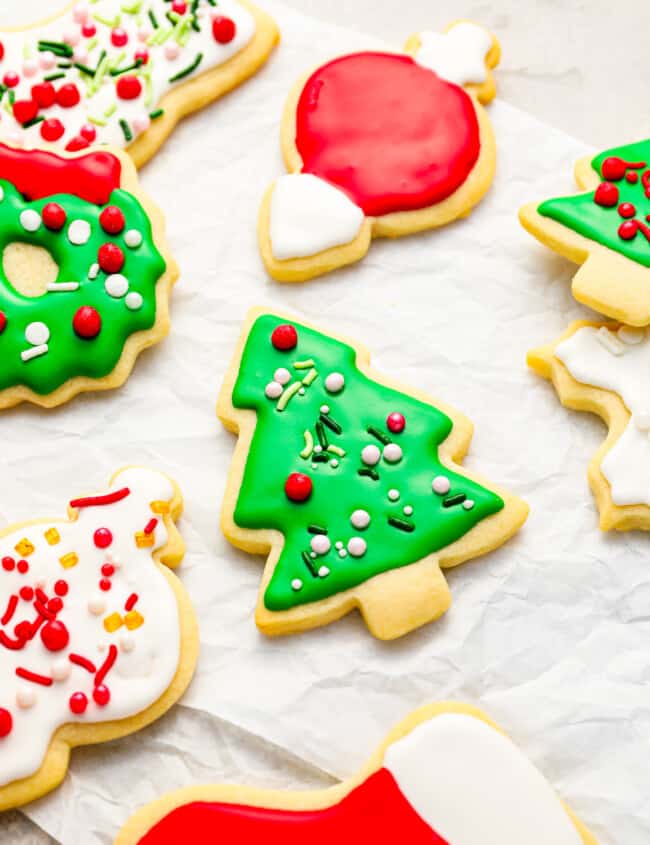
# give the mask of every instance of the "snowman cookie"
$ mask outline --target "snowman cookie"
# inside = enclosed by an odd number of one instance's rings
[[[303,281],[356,261],[366,255],[373,237],[396,237],[440,226],[467,215],[489,189],[495,169],[495,143],[489,119],[481,104],[487,103],[496,95],[492,71],[499,61],[500,49],[496,37],[479,26],[465,21],[452,24],[445,33],[424,32],[408,40],[404,53],[363,52],[342,56],[325,64],[297,84],[286,105],[281,134],[283,152],[289,174],[278,179],[267,191],[259,216],[259,246],[268,272],[277,280],[286,282]]]
[[[357,775],[339,785],[319,792],[272,792],[243,787],[221,785],[188,787],[165,796],[139,811],[120,832],[114,845],[162,845],[259,842],[268,845],[291,845],[366,842],[383,843],[404,842],[410,845],[579,845],[597,845],[596,839],[561,801],[543,775],[495,725],[478,709],[453,702],[424,706],[396,727],[364,768]]]
[[[25,150],[0,143],[0,410],[26,400],[45,407],[57,406],[82,391],[107,389],[121,385],[129,375],[140,351],[162,339],[169,330],[168,302],[178,271],[165,242],[163,216],[139,190],[135,168],[128,155],[114,150],[56,154],[41,150]]]
[[[198,654],[198,637],[192,607],[183,587],[170,570],[183,559],[184,545],[174,523],[183,509],[180,491],[168,477],[145,468],[126,468],[115,475],[104,493],[70,500],[67,519],[41,520],[8,527],[0,534],[0,810],[22,805],[56,788],[65,776],[72,747],[106,741],[134,732],[160,717],[179,699],[191,679]]]
[[[0,139],[26,146],[49,146],[76,152],[94,143],[126,148],[139,167],[155,153],[181,118],[217,99],[256,72],[267,59],[279,36],[273,20],[246,0],[176,0],[74,0],[63,11],[51,18],[21,30],[0,31],[0,105],[5,108],[0,127]]]
[[[614,323],[600,323],[580,321],[572,324],[556,342],[530,352],[528,358],[529,365],[542,376],[551,380],[562,403],[567,407],[600,415],[608,427],[608,434],[589,464],[588,477],[600,514],[600,527],[604,530],[650,529],[650,333],[647,328],[637,328]]]

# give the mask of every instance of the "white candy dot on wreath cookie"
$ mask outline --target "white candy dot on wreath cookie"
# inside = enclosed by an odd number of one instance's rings
[[[389,463],[396,463],[401,460],[403,455],[402,450],[400,446],[394,443],[389,443],[384,447],[383,452],[383,458]]]
[[[339,393],[343,388],[345,384],[344,376],[338,372],[329,373],[325,380],[325,387],[328,392],[333,393]]]
[[[138,310],[142,307],[143,303],[143,298],[140,293],[134,291],[127,294],[125,299],[125,303],[128,309],[134,311]]]
[[[316,554],[323,555],[328,553],[331,548],[331,542],[327,536],[323,534],[319,534],[312,537],[310,544],[312,549]]]
[[[128,280],[121,274],[110,274],[105,281],[105,290],[112,298],[121,298],[127,293],[129,286]]]
[[[38,346],[47,343],[50,337],[50,331],[47,325],[42,322],[32,322],[26,327],[25,334],[26,339],[31,345]]]
[[[142,244],[143,238],[142,234],[138,231],[134,229],[130,229],[125,233],[124,238],[125,243],[129,248],[134,249],[138,248]]]
[[[348,551],[352,557],[360,557],[364,555],[366,551],[367,547],[366,541],[360,537],[352,537],[349,541],[347,547]]]
[[[74,245],[83,245],[87,243],[91,235],[91,228],[89,222],[82,220],[73,220],[68,227],[68,240]]]
[[[282,385],[276,381],[272,381],[267,384],[265,388],[265,394],[267,398],[271,399],[275,399],[279,398],[283,391]]]
[[[29,232],[35,232],[41,227],[41,216],[34,210],[28,209],[21,212],[20,217],[20,223],[25,230]]]
[[[370,515],[365,509],[357,509],[350,515],[350,521],[353,527],[360,530],[365,529],[369,525],[371,520]]]
[[[449,492],[451,486],[448,478],[444,476],[436,476],[432,482],[432,489],[436,494],[440,495],[444,495]]]
[[[291,583],[291,586],[294,591],[298,591],[302,589],[303,583],[299,578],[294,578]]]
[[[290,381],[291,377],[291,373],[285,368],[278,368],[274,374],[274,381],[279,383],[281,385],[285,385]]]
[[[373,466],[377,464],[381,457],[381,453],[378,447],[373,444],[369,444],[362,449],[361,455],[361,459],[364,464],[368,466]]]

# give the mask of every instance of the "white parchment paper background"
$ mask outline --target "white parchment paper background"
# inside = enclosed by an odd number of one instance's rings
[[[321,785],[355,772],[396,721],[426,701],[453,697],[478,704],[505,727],[606,845],[646,845],[650,838],[650,567],[647,535],[602,536],[586,479],[586,463],[605,433],[598,420],[562,410],[550,386],[526,370],[526,349],[555,337],[570,320],[586,313],[569,296],[570,265],[535,243],[519,226],[515,212],[524,201],[571,189],[574,158],[590,151],[581,144],[497,100],[489,109],[499,144],[498,174],[491,192],[469,219],[432,233],[392,242],[375,242],[365,262],[304,286],[282,287],[266,278],[257,253],[256,216],[262,192],[283,169],[277,137],[283,101],[295,78],[316,62],[347,50],[379,46],[377,41],[304,18],[275,2],[265,2],[281,26],[284,42],[262,73],[228,98],[186,121],[141,175],[145,186],[167,214],[169,238],[183,273],[172,300],[172,335],[141,357],[129,382],[117,392],[80,398],[52,413],[24,407],[1,415],[0,523],[62,513],[69,497],[102,486],[117,467],[138,462],[163,469],[180,481],[187,504],[181,527],[189,550],[180,574],[191,595],[201,624],[202,651],[195,680],[180,706],[150,728],[114,744],[74,751],[68,776],[59,791],[24,809],[28,816],[63,845],[107,845],[133,810],[167,790],[194,783],[226,780],[278,787]],[[281,307],[363,341],[374,353],[375,366],[452,403],[474,420],[477,428],[467,464],[527,498],[533,511],[521,534],[500,551],[449,574],[454,602],[445,619],[391,645],[375,642],[356,616],[304,635],[270,641],[258,634],[252,618],[263,561],[232,549],[219,532],[219,508],[235,440],[215,420],[214,402],[247,309],[254,302]],[[35,842],[20,825],[0,818],[0,842]]]

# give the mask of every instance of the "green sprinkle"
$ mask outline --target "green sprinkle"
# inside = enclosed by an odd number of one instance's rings
[[[363,468],[358,470],[358,474],[361,476],[369,477],[374,480],[379,480],[379,475],[374,469],[368,468]]]
[[[107,125],[107,121],[93,116],[88,115],[87,120],[91,123],[97,125],[101,127],[105,127]]]
[[[164,115],[164,109],[160,108],[156,110],[149,113],[149,118],[152,120],[158,119]]]
[[[113,103],[104,113],[104,117],[109,118],[116,112],[117,108],[117,104]]]
[[[130,71],[139,69],[143,63],[140,58],[130,65],[124,68],[114,68],[110,70],[110,76],[119,76]]]
[[[342,427],[334,420],[327,414],[321,412],[320,416],[320,420],[329,428],[338,435],[342,434]]]
[[[302,385],[301,382],[298,381],[293,383],[287,388],[283,392],[278,400],[276,407],[276,411],[283,411],[292,397],[299,391]]]
[[[142,5],[142,0],[134,0],[136,1],[128,5],[124,3],[121,7],[121,11],[126,14],[132,15],[136,15],[140,12]]]
[[[328,533],[327,529],[323,527],[314,524],[310,524],[307,528],[308,532],[312,534],[319,535],[327,535]]]
[[[88,53],[92,52],[98,45],[99,41],[97,37],[93,37],[88,43],[86,48]]]
[[[313,359],[306,359],[308,360],[294,362],[293,367],[296,369],[308,369],[314,366],[315,363]]]
[[[391,442],[390,438],[380,430],[372,426],[368,426],[366,430],[370,434],[381,442],[382,444],[387,445]]]
[[[299,453],[300,457],[306,460],[312,454],[313,448],[313,438],[311,432],[306,429],[304,433],[305,446],[301,452]]]
[[[150,8],[147,13],[152,25],[154,29],[158,29],[159,28],[159,24],[154,11]]]
[[[329,461],[328,455],[322,452],[318,453],[319,452],[312,454],[312,461],[316,463],[320,462],[324,463]]]
[[[217,5],[217,0],[208,0],[209,5],[210,5],[214,7]]]
[[[318,572],[315,571],[314,564],[310,556],[307,552],[303,551],[302,554],[302,559],[305,564],[313,576],[316,577]]]
[[[42,40],[38,42],[38,50],[41,52],[52,52],[59,56],[72,57],[73,53],[73,49],[68,45],[63,42]]]
[[[129,142],[133,139],[133,135],[128,123],[125,119],[120,119],[119,124],[121,128],[124,135],[126,141]]]
[[[328,447],[327,451],[340,457],[344,457],[346,454],[345,450],[335,445],[331,444]]]
[[[38,116],[23,124],[23,129],[27,129],[44,121],[46,117],[42,116]]]
[[[301,384],[308,386],[317,378],[318,374],[316,369],[311,369],[303,379]]]
[[[318,440],[323,450],[327,450],[329,443],[326,436],[325,432],[324,427],[320,419],[316,424],[315,428]]]
[[[44,77],[44,81],[51,82],[65,77],[66,74],[62,72],[57,72],[59,73],[54,73],[46,76]]]
[[[80,71],[83,75],[93,77],[95,76],[95,70],[92,69],[80,63],[74,62],[74,67]],[[60,68],[63,65],[59,65]]]
[[[462,493],[446,498],[443,502],[443,507],[448,508],[458,504],[460,504],[466,500],[466,495]]]
[[[111,29],[113,29],[119,26],[120,20],[120,16],[116,15],[114,19],[109,19],[98,14],[99,13],[94,13],[92,16],[97,22]]]
[[[203,53],[199,53],[191,64],[181,71],[168,79],[169,82],[172,83],[184,78],[188,76],[194,72],[199,66],[203,59]]]
[[[389,525],[405,532],[410,533],[415,530],[415,525],[408,521],[398,518],[393,517],[389,517],[388,520]]]

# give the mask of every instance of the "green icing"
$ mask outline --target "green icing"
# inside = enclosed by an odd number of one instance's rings
[[[594,201],[595,191],[547,200],[537,208],[540,215],[553,219],[577,233],[617,252],[628,258],[650,268],[650,243],[642,233],[638,232],[634,238],[627,240],[620,237],[618,229],[624,219],[618,213],[618,205],[626,202],[634,204],[637,213],[636,217],[641,221],[646,221],[646,214],[650,213],[650,199],[646,196],[642,178],[643,169],[637,169],[638,182],[631,184],[624,178],[614,182],[619,191],[619,201],[612,207],[604,207]],[[646,162],[650,168],[650,139],[607,150],[594,158],[591,163],[594,170],[603,181],[602,164],[608,157],[618,157],[629,162]]]
[[[0,266],[0,310],[6,317],[6,326],[0,335],[0,391],[18,385],[24,385],[40,395],[48,395],[74,376],[101,378],[112,372],[121,357],[125,342],[132,333],[152,328],[156,318],[156,284],[167,266],[155,245],[150,220],[136,197],[118,188],[113,191],[108,204],[118,206],[125,215],[126,226],[123,232],[115,236],[107,234],[100,225],[99,217],[104,207],[89,203],[73,195],[63,194],[28,203],[10,182],[0,180],[4,196],[0,204],[0,257],[8,244],[22,242],[47,249],[59,267],[57,282],[79,281],[81,287],[71,292],[49,292],[34,298],[24,296],[11,286]],[[137,292],[144,298],[139,310],[129,310],[124,297],[112,298],[105,290],[106,273],[101,271],[93,281],[88,275],[102,245],[109,242],[119,245],[125,256],[124,268],[119,272],[129,281],[129,292]],[[45,205],[51,202],[59,203],[67,213],[67,222],[60,232],[49,231],[42,223],[37,232],[27,232],[20,223],[20,213],[31,208],[40,214]],[[24,362],[20,353],[31,347],[25,336],[26,327],[33,322],[45,322],[50,332],[48,353]],[[73,328],[73,317],[81,306],[92,306],[101,315],[102,325],[99,335],[92,340],[79,338]],[[75,220],[88,221],[92,230],[87,244],[73,245],[67,235],[69,224]],[[133,249],[125,245],[124,233],[135,229],[143,236],[142,245]]]
[[[364,582],[378,574],[413,563],[461,538],[482,520],[504,508],[503,499],[478,484],[443,467],[438,457],[438,447],[452,431],[452,420],[436,408],[374,381],[356,368],[354,348],[297,323],[298,347],[285,353],[274,348],[270,340],[273,329],[285,321],[273,315],[258,317],[248,336],[231,400],[235,408],[255,410],[257,421],[234,514],[235,523],[242,528],[278,529],[286,540],[264,598],[267,609],[278,611],[326,598]],[[359,476],[362,449],[372,443],[382,449],[382,443],[366,430],[372,426],[403,449],[402,461],[391,465],[383,459],[375,466],[380,479]],[[329,406],[329,417],[342,428],[340,435],[324,426],[327,442],[346,454],[328,453],[338,466],[299,456],[308,451],[304,432],[309,431],[315,445],[319,443],[317,425],[322,405]],[[290,369],[292,377],[285,390],[315,369],[317,376],[301,393],[294,393],[283,411],[277,410],[277,401],[266,397],[265,388],[278,368]],[[287,477],[294,472],[306,473],[313,480],[313,495],[304,503],[294,503],[285,496],[284,487]],[[332,548],[327,554],[309,557],[314,527],[327,529]],[[346,546],[352,537],[364,538],[368,547],[363,557],[339,556],[335,545],[338,540]],[[325,377],[334,371],[343,374],[346,386],[339,394],[329,394],[325,387]],[[386,417],[395,411],[406,417],[406,429],[400,434],[389,434]],[[357,508],[369,512],[372,521],[364,531],[351,526],[350,516]],[[448,494],[440,496],[432,491],[433,477],[445,475],[451,484]],[[475,503],[469,510],[460,503],[444,508],[443,500],[452,500],[462,494]],[[388,523],[389,517],[414,527],[409,532]],[[293,363],[313,360],[313,366],[297,370]],[[390,501],[388,494],[391,489],[399,490],[399,501]],[[317,575],[323,565],[330,571],[325,577]],[[300,590],[291,587],[296,578],[301,582]],[[405,514],[404,507],[413,507],[412,515]]]

